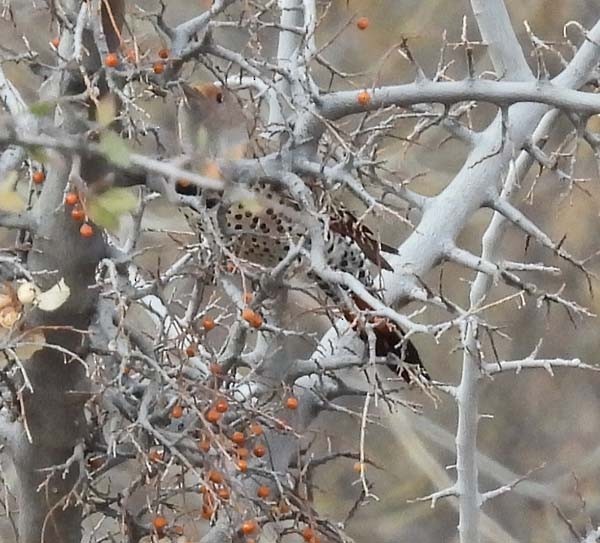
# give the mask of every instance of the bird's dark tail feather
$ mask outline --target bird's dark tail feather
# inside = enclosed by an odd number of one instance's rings
[[[406,339],[403,331],[385,319],[381,319],[373,328],[376,337],[375,348],[376,357],[386,357],[391,354],[398,358],[399,363],[388,364],[389,369],[408,383],[412,383],[417,379],[422,379],[426,381],[431,381],[430,376],[422,362],[419,353],[413,343]],[[354,301],[360,310],[369,310],[370,306],[355,295]],[[344,311],[344,316],[349,323],[356,323],[355,315],[349,311]],[[359,335],[364,342],[368,341],[365,329],[359,329]]]
[[[382,323],[373,328],[375,335],[375,356],[382,358],[387,357],[391,354],[396,361],[388,363],[387,366],[392,372],[400,377],[407,383],[413,383],[417,380],[424,382],[431,382],[431,377],[422,362],[418,351],[412,342],[404,338],[404,333],[393,327],[388,323]],[[368,345],[368,337],[365,329],[359,330],[359,337]],[[348,322],[353,321],[346,316]],[[352,327],[356,330],[356,326]]]
[[[405,382],[410,383],[417,379],[423,378],[429,382],[431,379],[421,360],[419,353],[411,340],[406,340],[402,332],[387,323],[383,323],[374,328],[376,340],[375,345],[376,356],[381,357],[387,357],[390,353],[398,357],[399,363],[388,364],[389,369],[402,378]]]

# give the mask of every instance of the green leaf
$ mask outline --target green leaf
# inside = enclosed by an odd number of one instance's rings
[[[118,136],[114,131],[107,131],[101,135],[100,144],[100,148],[102,152],[110,161],[119,166],[124,167],[129,166],[130,162],[129,158],[130,152],[124,140]]]
[[[92,201],[87,203],[87,210],[89,218],[95,223],[104,228],[111,231],[117,230],[119,226],[119,217],[115,214],[105,208],[96,201]]]
[[[43,117],[51,115],[53,113],[56,103],[53,101],[39,101],[30,105],[29,109],[32,114],[37,117]]]
[[[115,187],[108,190],[98,195],[88,198],[87,205],[88,214],[92,221],[102,227],[113,231],[117,229],[119,225],[119,221],[121,216],[134,210],[137,206],[137,199],[128,189]]]
[[[129,190],[125,188],[115,187],[105,191],[93,199],[98,202],[110,211],[119,215],[133,211],[137,206],[138,201],[135,195]]]

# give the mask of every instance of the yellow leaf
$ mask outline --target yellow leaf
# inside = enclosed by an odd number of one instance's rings
[[[115,101],[113,95],[107,95],[101,99],[98,104],[96,114],[96,119],[99,124],[105,127],[109,126],[113,122],[115,118],[117,113]]]
[[[4,180],[0,182],[0,211],[16,213],[22,211],[25,207],[25,200],[16,192],[15,188],[18,177],[18,173],[15,171],[11,171]]]

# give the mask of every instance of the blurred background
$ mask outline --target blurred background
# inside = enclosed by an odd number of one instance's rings
[[[553,377],[543,370],[502,375],[484,382],[481,397],[482,420],[479,431],[481,490],[488,490],[532,473],[511,492],[484,505],[483,531],[486,541],[566,542],[574,539],[572,529],[584,532],[588,523],[600,524],[600,373],[558,369]],[[373,411],[379,421],[368,429],[367,454],[380,469],[369,466],[366,473],[379,500],[371,500],[348,520],[348,533],[358,542],[451,542],[456,540],[457,504],[453,498],[440,501],[433,510],[429,503],[411,503],[418,497],[448,486],[454,478],[454,438],[456,411],[453,401],[441,394],[435,401],[411,390],[405,396],[424,405],[420,416],[403,409],[390,413],[384,408]],[[366,73],[347,82],[336,78],[331,88],[351,88],[413,81],[414,70],[396,48],[405,37],[415,58],[427,75],[434,76],[445,32],[448,43],[460,41],[464,16],[471,41],[480,39],[467,0],[337,0],[326,13],[316,40],[321,45],[340,34],[322,54],[341,71]],[[575,154],[574,174],[577,183],[562,182],[554,173],[532,169],[516,201],[521,209],[556,241],[566,235],[565,248],[580,260],[598,252],[599,210],[598,164],[590,147],[569,139],[560,152]],[[562,308],[537,306],[534,299],[514,298],[485,313],[487,321],[499,327],[505,337],[494,336],[494,347],[501,359],[525,358],[542,339],[539,357],[580,358],[590,364],[598,363],[598,319],[572,320]],[[383,154],[406,178],[416,177],[410,188],[424,194],[436,194],[449,183],[462,164],[467,151],[462,144],[447,140],[442,129],[430,129],[418,143],[408,147],[400,138],[408,136],[414,123],[398,126],[397,141],[390,140]],[[600,6],[596,1],[506,0],[514,27],[534,67],[525,21],[538,38],[557,43],[557,49],[568,57],[570,47],[562,45],[565,23],[577,21],[589,29],[600,17]],[[557,278],[531,273],[522,276],[551,292],[564,287],[563,295],[599,314],[598,279],[592,278],[593,295],[583,274],[511,228],[503,241],[506,259],[559,266],[563,273]],[[24,52],[23,34],[44,63],[56,61],[49,42],[58,32],[41,0],[12,1],[14,22],[7,16],[0,22],[1,46]],[[361,487],[351,459],[322,467],[317,478],[317,506],[333,520],[342,522],[360,495]],[[449,331],[437,343],[425,336],[414,339],[431,374],[439,380],[455,383],[460,375],[461,350],[456,331]],[[358,449],[360,418],[337,414],[322,414],[313,430],[321,448]],[[468,306],[468,287],[475,274],[448,263],[424,278],[433,290],[440,289],[462,307]],[[166,44],[152,26],[138,17],[159,7],[156,1],[129,2],[130,23],[142,49],[153,55]],[[168,141],[176,128],[173,101],[150,97],[143,105]],[[22,64],[6,63],[4,68],[27,100],[34,103],[41,80]],[[481,236],[492,214],[480,210],[460,237],[459,245],[479,254]],[[145,227],[183,229],[186,223],[162,202],[155,203]],[[157,250],[147,255],[144,264],[150,265],[159,258],[165,267],[177,252],[161,234],[148,231],[143,241]],[[168,0],[166,21],[173,25],[197,13],[208,3],[200,0]],[[328,321],[306,313],[302,300],[290,303],[289,314],[299,328],[315,333],[325,331]],[[377,226],[387,243],[400,243],[410,231],[398,221],[387,220]],[[446,75],[459,79],[465,76],[464,50],[447,47],[446,60],[455,60]],[[471,112],[472,127],[481,129],[496,114],[492,107],[482,106]],[[573,126],[562,120],[545,149],[549,152],[563,144]],[[483,46],[474,46],[478,74],[490,68]],[[223,29],[217,39],[243,51],[244,35],[227,37]],[[290,352],[303,357],[313,349],[311,343],[298,341],[288,346]],[[424,322],[438,322],[448,316],[430,309],[419,318]],[[545,58],[552,75],[561,68],[558,56],[548,53]],[[267,56],[274,52],[274,33],[261,35]],[[494,289],[490,303],[515,292],[501,285]],[[575,46],[582,43],[581,33],[572,25],[565,33]],[[189,68],[186,72],[192,81],[209,78],[205,70]],[[359,32],[352,21],[358,16],[369,17],[369,29]],[[322,88],[329,89],[330,79],[324,69],[316,69]],[[495,359],[489,338],[482,338],[488,362]],[[0,230],[0,246],[10,246],[13,236]],[[349,399],[344,405],[359,414],[363,403]],[[600,272],[598,258],[588,262],[593,272]],[[600,125],[593,117],[587,127],[596,131]],[[570,155],[560,165],[568,170]]]

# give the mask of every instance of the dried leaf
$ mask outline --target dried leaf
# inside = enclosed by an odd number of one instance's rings
[[[63,277],[61,280],[47,291],[40,293],[37,297],[36,302],[39,309],[48,312],[54,311],[60,307],[66,302],[70,295],[70,288],[66,284]]]
[[[2,293],[0,293],[0,310],[4,309],[4,308],[13,304],[13,299],[10,295]]]
[[[4,308],[0,311],[0,328],[12,329],[15,324],[20,320],[21,314],[16,308],[11,305]]]
[[[46,341],[45,335],[40,330],[36,330],[28,333],[15,348],[15,352],[19,359],[24,360],[31,358],[36,352],[44,348]]]

